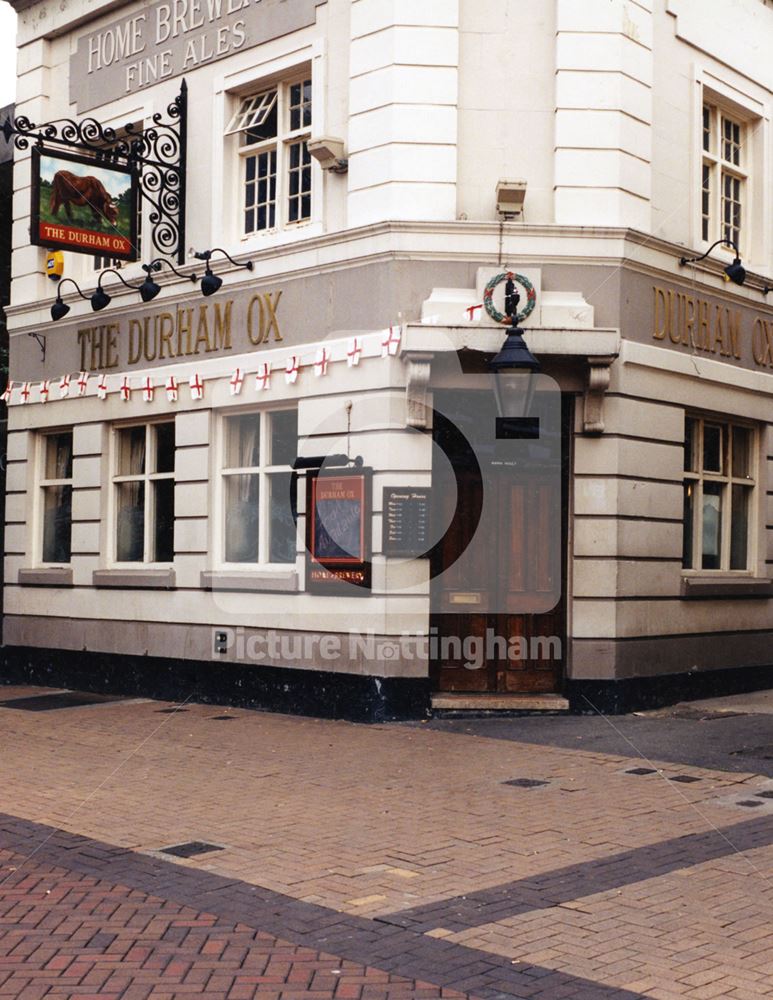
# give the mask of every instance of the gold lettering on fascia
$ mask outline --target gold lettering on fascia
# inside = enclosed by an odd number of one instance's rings
[[[756,366],[773,368],[773,321],[760,317],[754,319],[750,328],[744,326],[742,312],[698,296],[653,285],[653,339],[720,357],[748,361],[748,344],[751,349],[751,357]]]
[[[144,362],[162,361],[199,355],[224,353],[233,349],[234,299],[188,306],[129,319],[125,326],[118,323],[103,324],[78,328],[76,335],[79,349],[81,370],[102,371],[113,369],[121,365],[131,366]],[[250,343],[256,346],[282,341],[277,312],[282,291],[255,294],[249,301],[247,312],[247,332]]]

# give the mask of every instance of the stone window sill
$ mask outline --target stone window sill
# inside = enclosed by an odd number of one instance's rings
[[[93,587],[128,589],[161,589],[170,590],[176,588],[176,578],[174,569],[117,569],[94,570],[92,577]]]
[[[682,577],[681,595],[683,599],[752,598],[773,598],[773,584],[772,580],[747,577],[697,576],[695,577]]]
[[[21,568],[18,572],[18,585],[23,586],[68,587],[73,586],[73,572],[71,566],[57,567]]]
[[[263,592],[298,592],[299,587],[298,574],[295,569],[279,570],[257,569],[253,571],[202,571],[201,576],[201,587],[207,590],[218,591]]]

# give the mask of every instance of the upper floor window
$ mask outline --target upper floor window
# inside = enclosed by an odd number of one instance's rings
[[[731,240],[740,247],[745,238],[744,227],[747,210],[747,125],[718,106],[705,102],[702,111],[702,178],[701,201],[701,236],[704,241],[711,242],[721,239]]]
[[[271,412],[249,412],[226,416],[224,420],[225,440],[223,471],[224,557],[227,563],[294,563],[296,558],[295,503],[295,479],[290,468],[297,454],[297,410],[278,410]]]
[[[119,427],[116,433],[116,460],[114,482],[115,526],[115,557],[117,562],[172,562],[174,557],[174,496],[175,426],[173,421]]]
[[[755,433],[752,427],[708,417],[688,416],[686,422],[684,468],[683,569],[748,571],[751,567],[751,530],[755,483],[754,473]]]
[[[312,117],[312,92],[310,78],[275,85],[242,98],[226,130],[227,135],[238,134],[240,161],[241,232],[249,235],[305,221],[311,219],[312,175],[308,146]]]
[[[43,520],[42,561],[46,563],[69,563],[71,556],[73,462],[73,430],[44,434],[43,439],[42,474],[41,479]]]

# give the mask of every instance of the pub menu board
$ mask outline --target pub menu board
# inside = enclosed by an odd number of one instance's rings
[[[307,474],[307,591],[318,594],[344,594],[368,596],[371,584],[370,540],[372,481],[372,468],[359,468],[351,471],[322,470]]]
[[[430,508],[430,488],[383,487],[383,533],[382,546],[384,554],[388,556],[401,556],[419,558],[427,555],[430,547],[429,536]]]

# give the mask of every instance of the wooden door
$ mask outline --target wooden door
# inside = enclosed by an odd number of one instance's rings
[[[485,492],[476,457],[486,452],[460,439],[475,436],[475,428],[489,418],[484,394],[471,393],[476,422],[466,425],[460,418],[461,432],[442,416],[436,415],[435,439],[454,466],[458,493],[444,489],[433,493],[433,511],[442,525],[450,521],[450,527],[432,554],[432,681],[437,691],[537,693],[558,691],[562,680],[565,643],[565,562],[567,511],[568,462],[564,461],[560,480],[532,471],[528,476],[506,467],[485,477]],[[563,419],[563,454],[568,453],[569,406]],[[487,513],[481,522],[486,531],[476,530],[484,503]]]

